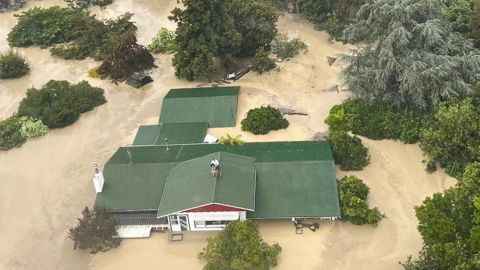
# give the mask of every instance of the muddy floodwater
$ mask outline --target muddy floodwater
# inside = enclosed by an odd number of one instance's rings
[[[182,242],[168,243],[166,234],[156,233],[149,239],[125,240],[117,250],[92,256],[86,252],[74,251],[66,233],[86,205],[92,206],[95,196],[91,181],[93,163],[103,165],[118,147],[131,142],[139,125],[157,122],[163,97],[170,88],[196,86],[200,82],[187,82],[175,78],[170,55],[155,55],[157,67],[153,72],[154,82],[140,91],[125,85],[88,78],[87,71],[99,64],[89,59],[81,61],[68,61],[52,57],[48,50],[31,47],[17,50],[30,62],[31,74],[20,79],[0,81],[0,119],[4,119],[14,113],[29,86],[40,87],[50,79],[75,81],[88,80],[92,85],[104,88],[108,102],[92,111],[84,114],[71,126],[49,132],[46,136],[28,141],[20,148],[0,153],[0,269],[69,269],[76,270],[97,269],[102,270],[161,269],[167,266],[173,269],[201,269],[202,265],[196,255],[206,243],[205,239],[213,233],[188,234]],[[411,254],[416,254],[421,246],[421,239],[416,229],[417,224],[413,210],[426,196],[452,185],[454,181],[441,172],[427,174],[423,169],[421,152],[417,145],[405,145],[399,142],[363,140],[372,155],[371,164],[364,170],[353,174],[360,176],[370,188],[369,204],[380,207],[387,217],[375,228],[339,222],[322,222],[320,230],[297,235],[289,221],[260,222],[261,231],[267,242],[278,242],[283,248],[277,269],[354,269],[358,270],[387,269],[402,269],[398,263]],[[287,13],[278,22],[279,31],[293,37],[300,37],[309,47],[308,52],[280,65],[280,70],[260,75],[249,73],[235,84],[241,86],[237,123],[243,118],[249,109],[262,105],[271,105],[291,108],[307,113],[307,116],[286,116],[291,123],[288,129],[257,136],[242,132],[239,127],[209,130],[213,135],[240,134],[247,141],[309,140],[315,132],[328,130],[324,120],[330,108],[348,98],[348,91],[329,91],[330,87],[339,84],[340,65],[329,66],[326,57],[350,52],[351,46],[329,42],[327,33],[315,31],[311,23]],[[103,9],[91,9],[98,18],[113,18],[130,11],[138,27],[138,42],[146,45],[162,26],[173,30],[176,26],[166,18],[176,5],[177,1],[118,0]],[[17,22],[12,13],[0,13],[0,51],[8,50],[6,35]],[[64,5],[64,0],[30,1],[24,9],[40,6]],[[346,174],[338,170],[339,177]]]

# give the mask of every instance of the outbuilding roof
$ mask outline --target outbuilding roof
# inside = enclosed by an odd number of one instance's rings
[[[182,162],[176,167],[170,171],[161,198],[157,214],[159,217],[213,203],[249,210],[253,210],[255,203],[255,171],[254,158],[244,156],[225,152],[215,152],[202,157],[197,158]],[[218,174],[215,176],[211,174],[210,162],[215,159],[218,160],[220,165]]]
[[[156,145],[175,144],[198,143],[202,143],[206,135],[208,123],[204,122],[200,122],[196,123],[161,123],[157,125],[144,125],[140,126],[133,143],[133,145]]]
[[[207,122],[210,127],[232,127],[236,125],[236,118],[239,87],[211,87],[207,88],[203,88],[173,89],[168,92],[163,101],[159,123],[180,123],[203,122]]]

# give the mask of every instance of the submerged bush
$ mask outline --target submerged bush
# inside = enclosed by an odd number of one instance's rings
[[[244,141],[240,139],[241,135],[233,136],[229,135],[231,134],[226,134],[226,135],[221,137],[219,141],[220,144],[227,145],[242,145],[246,143]]]
[[[30,69],[28,63],[15,51],[11,50],[5,54],[0,54],[0,79],[14,78],[18,78],[28,74]]]
[[[270,106],[265,107],[263,105],[262,107],[249,110],[246,118],[241,121],[241,129],[244,131],[249,131],[256,135],[261,134],[267,134],[269,131],[274,130],[284,129],[288,127],[289,123],[287,119],[285,119],[279,110]]]
[[[368,153],[368,149],[364,146],[359,138],[355,136],[350,136],[346,131],[340,130],[331,130],[329,134],[327,139],[331,146],[334,159],[336,164],[339,164],[342,170],[361,170],[365,167],[370,163],[370,157]]]
[[[43,122],[39,119],[32,118],[32,117],[23,116],[18,118],[17,118],[21,125],[20,129],[20,133],[24,138],[28,139],[37,137],[45,135],[49,130],[47,126],[43,124]]]
[[[137,41],[133,32],[127,32],[119,38],[116,44],[114,44],[109,53],[105,57],[102,63],[99,67],[98,70],[102,76],[109,77],[114,80],[122,81],[127,79],[135,72],[155,67],[154,62],[155,60],[148,50],[143,46],[136,43]]]
[[[253,66],[253,70],[260,74],[267,72],[275,68],[276,66],[274,60],[269,57],[269,52],[267,51],[262,47],[257,50],[257,51],[254,57]]]
[[[165,28],[161,28],[161,29],[157,35],[152,39],[152,43],[147,46],[148,50],[153,53],[155,54],[160,53],[166,53],[168,54],[175,53],[177,49],[177,45],[175,39],[175,32],[169,30]]]
[[[370,189],[363,183],[363,181],[355,176],[344,176],[339,182],[339,196],[342,215],[342,218],[349,221],[354,224],[358,225],[369,224],[375,227],[384,216],[379,211],[377,207],[370,209],[366,200]]]
[[[0,150],[8,150],[17,147],[21,146],[27,139],[21,134],[20,130],[22,125],[18,120],[18,117],[14,116],[0,122]]]
[[[90,86],[88,82],[83,81],[73,85],[66,81],[56,81],[52,80],[39,89],[32,88],[27,91],[27,96],[21,102],[18,111],[19,116],[28,116],[41,119],[44,124],[51,128],[57,128],[64,127],[71,124],[77,120],[80,114],[91,110],[95,107],[105,103],[106,100],[103,94],[103,89]]]
[[[56,6],[45,9],[43,8],[33,8],[19,15],[18,22],[8,35],[8,41],[11,46],[24,47],[35,45],[44,46],[58,45],[50,49],[52,54],[67,59],[83,59],[87,57],[92,57],[98,60],[102,60],[106,52],[110,50],[111,45],[116,43],[118,39],[123,33],[136,31],[136,27],[130,20],[132,15],[128,13],[114,20],[101,21],[90,15],[87,10],[66,8]]]
[[[407,143],[416,143],[420,138],[420,134],[421,130],[428,121],[428,115],[423,117],[416,116],[412,111],[406,110],[398,110],[391,106],[381,104],[362,100],[351,100],[335,106],[330,111],[330,113],[325,121],[329,126],[331,130],[340,130],[351,131],[355,134],[361,135],[371,139],[397,139]]]
[[[273,43],[272,50],[277,56],[278,57],[282,59],[291,58],[297,55],[301,52],[305,52],[306,51],[308,47],[304,42],[297,38],[291,39],[289,39],[286,35],[280,34],[278,34],[274,39],[272,43]]]

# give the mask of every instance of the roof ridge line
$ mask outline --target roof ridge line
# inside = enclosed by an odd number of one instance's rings
[[[217,176],[215,178],[215,182],[213,190],[213,194],[212,203],[215,203],[216,201],[216,196],[217,198],[216,194],[218,182],[220,175],[220,170],[217,174]],[[222,159],[220,157],[222,152],[220,150],[219,152],[215,152],[218,153],[218,160]]]

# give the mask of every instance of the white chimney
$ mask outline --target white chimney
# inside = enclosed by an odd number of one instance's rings
[[[102,192],[103,187],[104,183],[104,177],[102,171],[100,171],[97,165],[98,164],[94,164],[94,171],[93,182],[96,193],[98,193]]]

